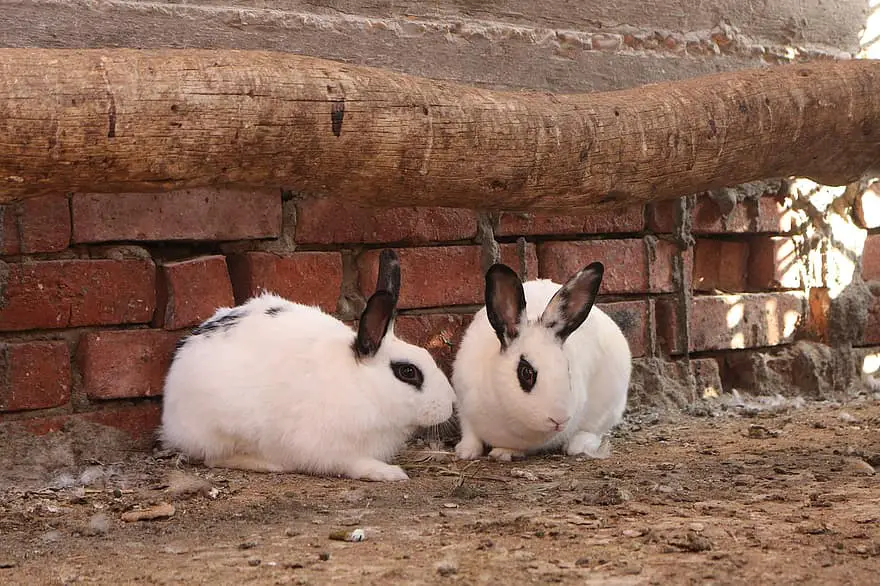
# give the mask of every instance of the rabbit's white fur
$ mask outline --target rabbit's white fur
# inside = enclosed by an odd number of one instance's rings
[[[491,457],[508,460],[512,457],[560,447],[569,455],[607,456],[607,444],[603,445],[603,436],[620,421],[626,405],[631,369],[631,355],[628,343],[615,321],[594,306],[585,320],[561,345],[553,331],[538,321],[541,314],[561,286],[548,279],[523,283],[528,323],[522,325],[519,333],[504,353],[488,318],[485,306],[477,313],[465,333],[455,360],[452,379],[463,438],[455,450],[460,459],[473,459],[482,456],[485,442],[492,447]],[[516,372],[518,360],[524,354],[539,372],[533,392],[526,393],[521,389]],[[552,421],[568,421],[560,432]]]
[[[353,348],[357,335],[351,328],[317,308],[294,303],[267,293],[238,307],[220,309],[188,338],[178,350],[165,383],[161,436],[166,446],[215,466],[274,472],[300,472],[318,475],[338,475],[371,480],[402,480],[408,477],[400,467],[387,464],[418,426],[435,425],[447,420],[452,414],[454,393],[446,377],[426,350],[396,339],[391,325],[374,355],[358,356]],[[391,372],[391,361],[406,361],[418,367],[425,377],[420,391],[396,378]]]

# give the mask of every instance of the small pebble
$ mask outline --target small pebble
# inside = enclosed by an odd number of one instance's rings
[[[323,552],[319,554],[319,560],[324,561],[329,561],[331,556],[329,552]]]
[[[90,536],[105,535],[109,530],[111,525],[108,517],[103,513],[97,513],[90,518],[88,525],[85,530],[84,534]]]
[[[239,543],[238,549],[242,550],[246,550],[251,549],[257,546],[257,543],[252,541],[247,541],[249,542],[244,542],[240,544]]]
[[[13,560],[0,560],[0,569],[10,569],[14,568],[18,566],[17,562]]]
[[[703,523],[695,522],[689,525],[690,529],[696,532],[701,532],[705,529],[705,525]]]
[[[458,570],[458,565],[453,561],[449,560],[445,560],[440,562],[435,566],[437,571],[440,575],[445,577],[457,574]]]
[[[248,565],[252,567],[255,567],[260,565],[262,561],[258,558],[251,558],[249,559],[248,560]]]
[[[453,509],[458,508],[458,504],[454,503],[445,503],[444,502],[443,507],[449,509]]]
[[[350,531],[335,531],[330,533],[329,537],[331,540],[351,542],[357,542],[364,541],[366,537],[363,529],[357,529]]]
[[[47,532],[40,537],[40,541],[45,544],[57,542],[62,539],[62,535],[60,531],[55,530]]]
[[[628,537],[632,537],[630,538],[637,537],[643,535],[643,531],[636,529],[627,529],[622,532],[623,536]]]
[[[285,531],[285,536],[288,537],[296,537],[302,534],[301,533],[301,532],[296,530],[292,528],[287,528]]]
[[[175,507],[168,503],[161,503],[144,510],[136,510],[127,512],[122,514],[122,520],[128,522],[151,520],[166,518],[173,516],[175,513]]]

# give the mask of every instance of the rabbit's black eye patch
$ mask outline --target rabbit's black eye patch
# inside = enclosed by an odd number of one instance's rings
[[[424,379],[423,373],[418,367],[411,363],[407,362],[392,362],[390,366],[395,377],[401,381],[412,386],[418,390],[421,390]]]
[[[531,392],[535,385],[537,380],[537,372],[531,364],[522,355],[517,368],[517,374],[520,385],[523,391],[527,393]]]

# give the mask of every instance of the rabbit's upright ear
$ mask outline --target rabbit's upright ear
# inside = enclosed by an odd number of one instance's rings
[[[380,290],[373,294],[368,301],[366,307],[360,317],[355,345],[355,351],[359,357],[368,357],[374,355],[379,349],[384,338],[388,331],[394,315],[396,301],[391,292]]]
[[[548,328],[563,342],[586,320],[594,304],[604,273],[604,266],[599,262],[594,262],[585,267],[567,281],[550,300],[539,321]]]
[[[518,335],[526,306],[525,297],[521,281],[515,272],[507,266],[502,264],[493,264],[486,273],[485,282],[485,300],[488,319],[501,343],[502,348],[506,348]]]
[[[401,282],[401,275],[399,258],[393,250],[389,249],[385,249],[380,253],[379,260],[379,265],[376,291],[386,291],[392,294],[395,304],[399,297]]]

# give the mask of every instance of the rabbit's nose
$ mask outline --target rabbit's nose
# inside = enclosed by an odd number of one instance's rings
[[[568,417],[562,418],[558,420],[551,417],[548,417],[549,421],[553,423],[556,427],[557,430],[562,429],[563,425],[570,420],[570,417]]]

